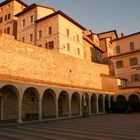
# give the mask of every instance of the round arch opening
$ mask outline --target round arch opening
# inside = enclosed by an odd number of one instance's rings
[[[0,116],[1,114],[0,119],[1,120],[15,120],[15,122],[18,118],[18,98],[19,94],[18,90],[15,86],[11,85],[7,85],[3,86],[0,90],[0,113],[1,111]]]
[[[63,116],[68,116],[69,114],[69,96],[67,92],[66,91],[62,91],[59,95],[58,102],[58,113],[60,117]]]
[[[54,91],[51,89],[47,89],[44,93],[42,101],[42,111],[43,113],[42,114],[43,118],[52,118],[56,116],[56,109],[55,105],[56,107],[55,103],[56,99],[56,95]]]
[[[23,110],[22,115],[23,120],[27,121],[30,120],[37,120],[39,115],[38,112],[39,114],[39,94],[38,90],[32,87],[30,87],[26,89],[23,96],[22,107],[22,112]]]
[[[80,113],[80,97],[79,93],[76,92],[72,94],[71,101],[71,115],[79,115]]]

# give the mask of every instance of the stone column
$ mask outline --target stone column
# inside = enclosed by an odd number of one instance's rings
[[[105,97],[103,95],[103,113],[105,113]]]
[[[71,99],[69,99],[69,117],[71,117]]]
[[[111,97],[109,95],[109,110],[111,107]]]
[[[88,106],[89,112],[88,116],[89,115],[90,117],[91,113],[91,96],[89,96]]]
[[[56,99],[55,104],[55,109],[56,113],[55,111],[56,117],[57,119],[59,117],[58,110],[58,99]]]
[[[82,110],[82,104],[83,106],[82,95],[80,98],[80,106],[79,104],[80,108],[80,115],[81,117],[83,113]]]
[[[99,110],[98,99],[98,95],[95,96],[97,96],[96,105],[96,114],[99,114]]]
[[[22,102],[23,98],[19,96],[18,101],[18,118],[17,122],[20,123],[22,123],[23,122],[22,117]]]
[[[42,120],[42,98],[40,98],[39,101],[39,120]]]
[[[1,117],[0,115],[2,121],[4,119],[3,116],[3,96],[1,96]]]

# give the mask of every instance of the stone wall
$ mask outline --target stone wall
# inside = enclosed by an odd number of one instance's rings
[[[76,58],[62,54],[59,53],[52,50],[48,50],[44,48],[41,48],[26,44],[19,41],[14,40],[13,37],[7,36],[9,35],[2,34],[0,37],[0,74],[12,75],[13,76],[18,76],[26,78],[35,79],[53,82],[58,83],[64,83],[68,85],[80,86],[90,88],[102,89],[102,85],[100,73],[107,74],[109,74],[109,69],[107,65],[99,64],[94,63]]]

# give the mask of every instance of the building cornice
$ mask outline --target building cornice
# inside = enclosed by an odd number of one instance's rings
[[[13,1],[15,1],[13,0],[5,0],[4,2],[0,3],[0,7],[1,7]],[[28,7],[28,5],[20,0],[16,0],[14,0],[18,2],[22,5],[26,7]]]
[[[134,50],[136,51],[132,51],[120,54],[108,57],[111,58],[113,58],[123,56],[130,54],[131,54],[135,53],[140,52],[140,50]]]

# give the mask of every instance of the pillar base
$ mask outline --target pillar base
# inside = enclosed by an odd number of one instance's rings
[[[16,121],[19,123],[23,123],[23,121],[24,120],[20,119]]]

